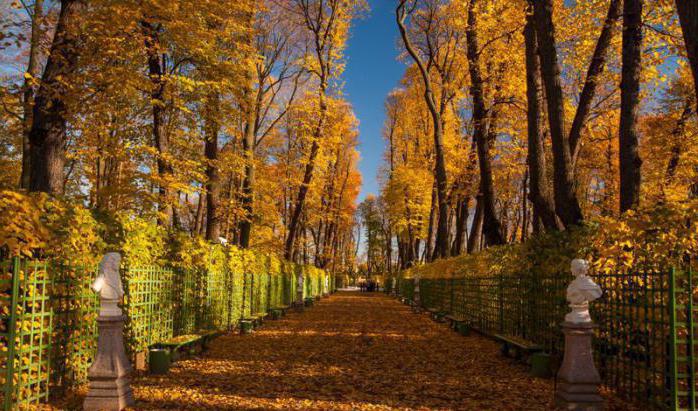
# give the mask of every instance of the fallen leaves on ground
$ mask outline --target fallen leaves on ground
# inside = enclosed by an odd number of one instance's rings
[[[264,327],[249,335],[226,335],[216,339],[207,353],[175,363],[167,376],[137,376],[132,383],[137,402],[136,409],[151,410],[177,409],[254,410],[436,410],[454,409],[471,410],[545,410],[553,407],[553,380],[529,377],[525,366],[501,356],[496,343],[479,335],[464,337],[422,315],[412,313],[409,308],[386,296],[375,293],[338,293],[300,314],[293,313],[280,320],[266,322]],[[608,409],[621,409],[614,401]]]
[[[244,336],[233,335],[220,337],[202,358],[193,358],[177,363],[168,376],[143,378],[133,383],[139,409],[308,409],[325,410],[453,409],[543,409],[553,396],[551,381],[533,379],[520,367],[501,357],[496,344],[479,336],[463,337],[421,315],[415,315],[406,307],[380,294],[341,293],[300,314],[292,314],[279,321],[270,321],[252,335]]]

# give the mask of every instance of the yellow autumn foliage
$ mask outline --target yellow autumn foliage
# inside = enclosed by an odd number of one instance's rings
[[[413,278],[418,275],[422,278],[487,277],[502,274],[524,274],[534,271],[544,275],[569,276],[569,262],[575,258],[586,258],[591,262],[593,273],[621,273],[666,271],[672,267],[682,266],[687,256],[698,254],[698,201],[646,207],[634,212],[628,212],[619,218],[601,217],[586,226],[564,232],[547,234],[533,238],[523,243],[492,247],[478,253],[440,260],[403,271],[401,275],[406,278]]]

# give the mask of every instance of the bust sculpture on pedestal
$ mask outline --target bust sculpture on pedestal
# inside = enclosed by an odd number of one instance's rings
[[[99,266],[99,274],[91,288],[100,295],[100,311],[97,319],[98,327],[98,344],[96,357],[88,372],[89,390],[83,404],[83,409],[87,411],[105,410],[112,411],[118,411],[134,404],[134,400],[129,381],[129,377],[132,367],[125,353],[123,334],[124,316],[118,304],[124,294],[121,282],[119,270],[121,256],[117,253],[107,253],[103,258]]]
[[[599,393],[600,377],[594,363],[592,342],[595,326],[589,313],[589,302],[600,298],[603,293],[600,287],[588,276],[589,265],[587,261],[580,259],[576,259],[571,262],[571,271],[575,278],[567,288],[567,297],[571,310],[565,317],[562,327],[565,338],[564,354],[562,363],[558,373],[558,383],[555,395],[557,409],[570,410],[601,410],[603,406],[603,400]]]
[[[576,259],[571,262],[571,271],[575,278],[569,285],[567,289],[567,300],[572,311],[565,316],[565,321],[572,323],[588,323],[592,322],[589,312],[589,302],[597,299],[601,297],[603,293],[600,287],[587,275],[589,268],[589,264],[586,260],[580,259]]]
[[[413,304],[413,309],[416,313],[421,311],[421,307],[420,284],[420,278],[419,273],[416,273],[415,276],[414,281]]]
[[[119,253],[112,252],[105,255],[99,265],[99,275],[93,283],[92,288],[95,292],[99,293],[100,299],[100,316],[122,316],[122,310],[118,307],[118,303],[124,295],[119,269],[121,258]]]
[[[304,277],[302,273],[299,273],[297,277],[296,302],[295,303],[296,311],[303,311],[304,307],[304,302],[303,298],[304,292]]]

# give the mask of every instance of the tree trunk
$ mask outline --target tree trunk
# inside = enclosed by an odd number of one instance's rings
[[[67,110],[64,98],[68,92],[67,79],[77,68],[80,54],[79,27],[81,16],[85,8],[85,3],[81,0],[62,0],[54,38],[38,91],[35,98],[32,116],[33,117],[29,136],[31,170],[28,187],[30,191],[46,192],[52,195],[58,195],[63,193]]]
[[[661,196],[664,197],[665,195],[666,188],[672,184],[675,175],[678,168],[681,157],[684,151],[685,141],[684,143],[685,133],[685,127],[688,120],[692,113],[693,99],[687,99],[681,114],[671,134],[672,145],[671,153],[665,173]]]
[[[473,100],[473,110],[472,114],[480,168],[480,196],[478,200],[482,207],[482,212],[484,220],[483,231],[488,245],[496,245],[504,243],[501,224],[496,214],[495,203],[496,198],[492,174],[490,152],[490,143],[488,133],[488,122],[483,89],[483,81],[480,66],[477,33],[477,21],[476,0],[471,0],[468,10],[468,25],[466,31],[467,53],[471,82],[470,93]]]
[[[35,80],[39,75],[38,71],[40,67],[38,63],[40,50],[39,44],[42,33],[41,26],[43,19],[43,0],[35,0],[33,14],[28,66],[26,72],[29,77],[25,76],[23,87],[23,113],[22,124],[23,128],[22,143],[22,166],[21,175],[19,183],[20,188],[28,189],[30,184],[31,170],[31,151],[30,136],[32,125],[34,101],[35,89],[34,84]]]
[[[457,211],[455,237],[453,243],[452,255],[454,256],[461,255],[465,249],[466,241],[467,226],[469,215],[470,197],[466,195],[459,203]]]
[[[315,161],[319,151],[319,145],[317,141],[319,137],[320,132],[316,132],[316,137],[313,141],[309,158],[305,168],[303,180],[300,186],[298,194],[295,203],[289,227],[285,245],[285,258],[292,261],[293,250],[297,233],[298,227],[309,188],[313,175],[315,165]],[[321,126],[317,128],[321,131]]]
[[[521,238],[520,236],[522,242],[527,239],[529,222],[528,196],[530,175],[528,169],[524,175],[521,200],[521,211],[522,219]]]
[[[621,99],[619,139],[620,197],[620,213],[638,207],[640,200],[641,168],[642,162],[639,155],[639,150],[637,124],[640,92],[642,41],[642,16],[643,0],[624,0],[623,7],[623,15]]]
[[[478,195],[476,206],[475,215],[474,215],[468,240],[467,249],[469,254],[475,253],[480,250],[481,239],[484,220],[484,214],[482,209],[483,207],[481,197],[482,199],[482,195]]]
[[[693,76],[696,100],[698,103],[698,1],[694,0],[676,0],[677,11],[682,29],[686,49],[689,62]]]
[[[564,130],[565,119],[564,102],[560,77],[560,70],[555,41],[555,31],[552,18],[553,0],[534,0],[534,15],[543,83],[545,87],[547,102],[549,126],[551,135],[553,155],[554,199],[556,213],[562,222],[566,226],[580,223],[584,219],[575,190],[575,182],[569,140]]]
[[[315,161],[320,149],[319,141],[322,136],[325,121],[328,108],[327,106],[326,97],[327,84],[325,80],[321,79],[319,99],[319,108],[320,110],[318,122],[314,130],[310,154],[305,167],[303,179],[298,192],[288,229],[287,237],[285,243],[285,258],[291,261],[293,254],[293,250],[297,234],[299,224],[309,187],[312,180],[315,166]]]
[[[204,198],[203,194],[199,191],[195,216],[194,217],[194,225],[191,230],[192,237],[196,236],[199,234],[204,205]]]
[[[217,117],[219,114],[219,96],[212,92],[206,115],[206,129],[205,156],[207,161],[206,172],[207,179],[206,196],[206,239],[213,242],[218,242],[220,235],[220,212],[219,208],[220,194],[220,179],[218,161],[218,137],[220,126]]]
[[[158,220],[159,225],[167,226],[172,223],[173,211],[172,196],[168,181],[173,173],[172,167],[166,159],[169,151],[169,143],[167,133],[165,129],[165,116],[164,97],[166,83],[164,77],[164,63],[162,59],[158,28],[150,23],[145,21],[140,23],[144,30],[144,38],[147,55],[148,73],[151,81],[152,123],[153,145],[158,153],[157,161],[159,201],[158,208],[159,213]]]
[[[533,16],[528,14],[524,30],[525,46],[527,91],[528,153],[527,158],[530,182],[530,199],[534,207],[534,211],[540,218],[546,230],[555,230],[563,228],[558,221],[552,196],[550,195],[548,181],[546,174],[546,163],[541,124],[541,94],[540,65],[537,48],[536,32],[534,27]]]
[[[424,261],[431,261],[436,258],[438,251],[434,253],[433,241],[434,237],[434,224],[437,217],[436,213],[438,209],[437,196],[437,183],[435,179],[434,182],[431,197],[431,207],[428,225],[428,234],[426,239],[424,255]]]
[[[239,221],[240,241],[240,247],[249,249],[252,223],[254,194],[253,189],[255,177],[254,161],[255,141],[255,117],[254,110],[250,109],[245,130],[243,141],[243,149],[245,157],[245,173],[242,188],[242,205],[246,215]]]

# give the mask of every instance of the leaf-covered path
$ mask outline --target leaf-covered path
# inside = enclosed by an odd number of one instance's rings
[[[530,378],[523,367],[499,355],[497,344],[478,336],[463,337],[421,315],[415,315],[406,307],[380,293],[338,293],[301,314],[293,313],[278,321],[269,321],[251,336],[229,335],[218,338],[209,351],[202,356],[178,362],[166,377],[137,377],[133,383],[139,409],[287,409],[318,410],[447,409],[496,410],[547,409],[552,397],[552,381]]]

